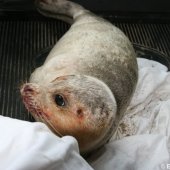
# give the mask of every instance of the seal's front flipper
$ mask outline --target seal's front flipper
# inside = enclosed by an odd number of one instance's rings
[[[37,7],[39,12],[44,15],[50,17],[58,19],[60,19],[69,23],[73,23],[74,20],[80,15],[87,12],[83,7],[73,2],[72,2],[65,0],[37,0],[35,1],[36,7]]]

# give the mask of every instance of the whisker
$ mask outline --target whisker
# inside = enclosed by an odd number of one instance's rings
[[[55,132],[61,137],[63,136],[52,124],[45,116],[41,115],[40,114],[41,121],[46,124],[47,123],[53,130]]]
[[[36,121],[42,121],[42,117],[40,120],[40,117],[35,114],[32,116],[34,117]]]
[[[64,137],[63,136],[52,124],[49,120],[46,120],[47,122],[50,126],[50,128],[51,126],[55,133],[56,132],[60,137]]]
[[[39,120],[45,124],[46,124],[46,123],[43,116],[41,115],[37,115],[39,116],[35,115],[37,116]]]

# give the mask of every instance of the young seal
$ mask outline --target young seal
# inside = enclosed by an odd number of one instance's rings
[[[115,131],[117,125],[120,119],[127,107],[133,94],[137,81],[137,69],[136,55],[132,46],[129,40],[124,33],[107,21],[101,18],[96,16],[76,3],[65,0],[37,0],[36,5],[39,12],[46,16],[61,19],[72,24],[69,30],[56,44],[48,56],[44,64],[33,72],[28,83],[24,84],[21,89],[21,93],[25,106],[32,114],[37,121],[41,121],[45,123],[59,136],[68,135],[74,136],[77,140],[79,144],[81,154],[87,154],[105,144],[110,138]]]

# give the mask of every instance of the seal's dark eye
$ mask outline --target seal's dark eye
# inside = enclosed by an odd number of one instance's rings
[[[55,101],[58,106],[65,106],[65,102],[63,97],[61,95],[57,94],[55,97]]]

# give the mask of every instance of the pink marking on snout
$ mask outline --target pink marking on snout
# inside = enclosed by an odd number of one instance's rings
[[[29,95],[27,94],[33,95],[37,95],[39,92],[39,90],[36,85],[30,83],[26,83],[28,84],[25,84],[22,86],[20,91],[22,96]]]
[[[24,91],[27,92],[27,91],[32,92],[33,90],[29,85],[25,85],[24,87]]]

